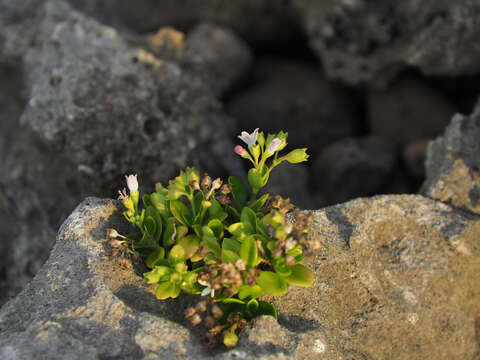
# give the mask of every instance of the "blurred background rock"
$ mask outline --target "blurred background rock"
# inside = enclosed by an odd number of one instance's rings
[[[307,147],[312,158],[306,165],[277,168],[267,190],[287,196],[301,208],[314,209],[360,197],[384,193],[416,193],[425,178],[424,161],[428,142],[441,134],[456,111],[469,115],[480,92],[480,48],[475,45],[480,28],[480,5],[469,0],[385,1],[343,0],[237,0],[140,0],[135,2],[124,0],[0,0],[0,304],[20,291],[46,260],[61,222],[85,196],[116,197],[116,190],[123,187],[123,174],[138,172],[142,190],[150,191],[156,181],[165,182],[189,164],[216,176],[245,175],[244,165],[232,151],[240,130],[288,131],[291,146]]]

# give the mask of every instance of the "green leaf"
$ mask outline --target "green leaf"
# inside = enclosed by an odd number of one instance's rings
[[[202,202],[204,198],[203,193],[199,191],[195,196],[194,199],[193,203],[194,207],[194,212],[195,214],[200,215],[202,204]]]
[[[145,261],[146,265],[150,268],[153,268],[154,264],[154,262],[160,259],[163,259],[165,255],[165,251],[163,247],[158,247],[155,251],[151,252],[147,257]]]
[[[220,300],[221,303],[228,304],[234,303],[237,304],[245,304],[245,302],[239,299],[235,298],[227,298]]]
[[[269,194],[267,193],[263,195],[258,199],[252,202],[249,206],[254,212],[256,212],[260,210],[268,199],[269,198]]]
[[[171,263],[175,263],[182,262],[186,260],[186,256],[184,248],[180,245],[177,244],[172,247],[168,255],[168,259]]]
[[[202,230],[202,226],[198,224],[196,224],[192,226],[193,229],[196,235],[200,238],[201,238],[203,234]]]
[[[179,295],[180,291],[180,287],[177,285],[170,282],[163,282],[158,285],[156,291],[156,295],[157,299],[161,300],[166,299],[170,297],[175,298]]]
[[[247,235],[253,234],[253,230],[249,223],[238,222],[229,226],[227,230],[233,235],[242,239]]]
[[[223,231],[224,227],[223,223],[219,220],[218,219],[214,219],[209,221],[207,226],[213,231],[215,238],[216,236],[219,240],[220,239],[223,237]]]
[[[155,240],[158,243],[161,237],[162,231],[162,218],[159,212],[152,206],[148,206],[146,209],[145,214],[146,217],[150,217],[154,219],[155,221],[155,230],[153,234],[150,234],[150,231],[149,233]]]
[[[255,239],[252,237],[248,237],[242,242],[241,247],[239,252],[240,256],[245,263],[247,269],[249,269],[255,266],[257,261],[258,251],[257,245]]]
[[[144,205],[145,208],[149,207],[147,206],[152,206],[150,199],[150,195],[149,195],[146,194],[142,196],[142,201]]]
[[[211,201],[211,206],[208,208],[209,220],[213,219],[217,219],[221,221],[225,220],[228,215],[224,210],[224,209],[220,203],[216,200],[211,198],[210,203]]]
[[[163,243],[164,247],[168,247],[174,244],[175,240],[176,233],[176,229],[175,218],[169,218],[167,222],[165,230],[163,236]]]
[[[284,277],[289,276],[292,272],[292,267],[286,264],[285,258],[281,257],[277,257],[279,258],[274,258],[272,262],[275,270],[275,272]]]
[[[235,264],[235,263],[239,258],[239,257],[235,252],[223,248],[221,251],[221,255],[222,263],[230,263]]]
[[[240,221],[245,224],[249,224],[252,229],[253,234],[256,230],[256,222],[257,218],[255,212],[251,209],[248,207],[244,207],[241,212]]]
[[[230,216],[235,220],[239,220],[240,218],[240,213],[233,207],[229,205],[226,205],[225,208]]]
[[[209,248],[212,253],[218,256],[221,256],[221,249],[219,244],[216,238],[215,237],[205,236],[204,235],[203,240],[205,245]]]
[[[252,315],[256,313],[258,308],[259,308],[259,303],[256,299],[252,299],[248,301],[246,305],[247,311],[249,311]]]
[[[292,266],[292,270],[290,275],[285,278],[287,282],[293,285],[299,286],[306,287],[312,286],[314,282],[314,275],[312,271],[303,265],[299,264],[295,264],[297,265]]]
[[[277,296],[281,296],[286,292],[288,288],[288,284],[282,277],[275,273],[270,271],[261,271],[259,276],[256,280],[257,283],[263,290],[267,295]]]
[[[253,298],[257,298],[261,296],[263,292],[261,287],[257,285],[250,286],[248,285],[241,285],[239,289],[238,296],[242,300],[247,298],[248,297]]]
[[[248,180],[254,194],[257,194],[260,189],[264,186],[262,178],[263,178],[262,170],[261,172],[260,170],[255,168],[251,168],[248,172]]]
[[[157,283],[160,281],[164,281],[168,280],[171,270],[169,267],[165,266],[156,266],[154,269],[149,272],[147,272],[143,274],[144,278],[144,281],[149,284],[152,284]]]
[[[234,176],[229,176],[228,181],[232,186],[232,194],[235,206],[238,211],[240,211],[244,206],[247,200],[248,194],[246,189],[241,179],[238,178]]]
[[[200,246],[200,240],[196,235],[192,234],[191,234],[181,238],[178,242],[178,245],[182,246],[185,252],[186,259],[190,259],[198,250]]]
[[[179,200],[173,200],[171,201],[170,202],[170,209],[172,213],[179,222],[186,226],[191,226],[193,218],[191,210],[181,201]]]
[[[297,244],[295,247],[287,251],[286,250],[286,254],[292,255],[295,259],[297,263],[302,261],[304,258],[303,252],[302,248],[300,244]]]
[[[147,234],[153,238],[155,235],[155,234],[157,227],[156,222],[154,218],[150,216],[147,216],[144,220],[143,225],[145,230]]]
[[[224,238],[222,244],[222,249],[229,250],[234,252],[237,254],[239,254],[241,243],[235,239],[233,238]]]
[[[259,301],[259,306],[257,310],[257,316],[266,315],[272,316],[276,319],[278,319],[277,311],[273,305],[265,301]]]

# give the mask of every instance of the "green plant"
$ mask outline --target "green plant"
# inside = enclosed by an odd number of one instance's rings
[[[308,240],[306,232],[310,219],[298,211],[292,224],[286,224],[285,214],[293,208],[289,201],[280,198],[270,199],[268,193],[257,198],[260,189],[265,186],[273,169],[282,162],[298,163],[308,160],[306,149],[296,149],[282,156],[278,153],[287,145],[287,133],[270,134],[266,137],[257,129],[251,134],[244,132],[239,136],[247,145],[247,149],[239,145],[235,147],[235,152],[252,163],[253,167],[248,171],[248,182],[252,190],[250,196],[243,182],[238,178],[231,176],[225,184],[219,179],[212,180],[206,173],[202,178],[194,168],[188,168],[170,182],[167,188],[158,183],[154,193],[142,197],[143,207],[140,211],[138,185],[136,175],[126,176],[129,193],[124,189],[119,198],[126,208],[123,214],[127,220],[137,226],[141,235],[122,236],[115,232],[112,237],[122,237],[132,252],[141,256],[151,271],[144,273],[144,280],[149,284],[156,284],[156,295],[158,299],[176,298],[182,292],[201,295],[206,299],[186,310],[185,317],[195,325],[203,323],[208,330],[206,334],[210,344],[215,345],[220,338],[228,348],[237,344],[237,332],[243,328],[249,320],[261,315],[270,315],[277,318],[277,312],[271,303],[258,299],[263,295],[279,296],[284,295],[290,285],[311,286],[314,280],[312,272],[300,262],[318,245]]]

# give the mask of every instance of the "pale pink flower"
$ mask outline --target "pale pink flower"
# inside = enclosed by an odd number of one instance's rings
[[[270,143],[268,147],[268,153],[272,154],[276,152],[280,147],[282,144],[282,140],[278,138],[274,138]]]
[[[247,147],[251,147],[255,145],[257,141],[259,128],[257,128],[250,134],[245,131],[243,131],[242,130],[241,135],[237,136],[249,146]]]
[[[128,188],[129,188],[130,193],[139,191],[138,190],[138,186],[137,175],[136,175],[130,174],[132,175],[125,176]]]

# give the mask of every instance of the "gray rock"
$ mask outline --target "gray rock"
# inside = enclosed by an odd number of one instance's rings
[[[473,212],[480,215],[480,106],[477,106],[470,116],[457,114],[453,117],[450,124],[445,130],[444,135],[429,143],[427,152],[426,167],[426,179],[419,193],[430,197]]]
[[[0,58],[0,112],[2,116],[0,139],[1,157],[0,187],[2,202],[0,228],[2,246],[6,251],[2,263],[2,276],[14,293],[22,288],[46,259],[54,239],[52,235],[77,203],[87,195],[113,196],[124,185],[123,174],[138,173],[142,187],[151,189],[157,181],[166,182],[188,164],[217,175],[229,168],[230,173],[241,173],[239,162],[228,137],[231,120],[223,112],[219,103],[199,76],[191,71],[186,71],[176,62],[162,59],[129,44],[114,30],[86,17],[61,1],[5,1],[0,3],[0,32],[2,36]]]
[[[232,29],[241,36],[249,41],[258,44],[273,43],[279,43],[288,39],[299,32],[299,27],[289,2],[273,0],[205,0],[200,2],[196,0],[179,1],[175,0],[139,0],[133,4],[128,0],[67,0],[77,8],[107,24],[140,33],[151,32],[162,26],[174,26],[184,30],[204,21],[212,22]]]
[[[227,103],[227,112],[236,119],[240,129],[251,131],[258,127],[266,133],[275,133],[281,130],[289,132],[289,144],[293,147],[309,147],[309,153],[313,155],[317,153],[327,144],[344,137],[354,135],[357,119],[354,113],[355,109],[352,99],[347,91],[327,81],[320,70],[304,62],[284,61],[266,59],[257,63],[254,70],[252,86],[244,91],[232,97]]]
[[[401,70],[408,66],[417,68],[427,75],[452,76],[474,74],[480,70],[480,50],[473,46],[480,26],[477,20],[480,10],[478,2],[470,0],[432,0],[422,1],[412,0],[402,1],[388,0],[384,1],[348,0],[340,1],[322,0],[318,1],[296,0],[294,3],[301,15],[303,26],[308,35],[312,48],[321,59],[328,75],[351,85],[366,84],[377,86],[384,86]]]
[[[396,164],[396,146],[390,141],[376,137],[368,137],[364,138],[349,138],[338,141],[328,146],[322,151],[314,162],[312,169],[316,187],[329,204],[343,202],[361,196],[369,196],[383,191],[393,174]]]
[[[446,97],[428,86],[418,78],[411,76],[403,76],[392,83],[389,89],[381,91],[375,90],[369,91],[367,98],[368,116],[368,125],[372,135],[390,139],[400,144],[406,144],[412,141],[423,139],[428,140],[438,136],[448,124],[455,111],[453,106]]]
[[[91,359],[104,358],[147,359],[180,358],[203,359],[232,359],[315,358],[336,359],[340,357],[409,359],[414,358],[473,358],[478,350],[475,330],[480,314],[480,297],[475,279],[480,269],[480,254],[477,236],[480,226],[480,218],[454,209],[442,203],[416,195],[391,195],[359,200],[313,212],[312,236],[322,241],[324,247],[307,263],[315,272],[315,285],[310,288],[290,288],[287,295],[273,300],[281,314],[278,323],[272,318],[262,316],[241,334],[238,347],[229,351],[222,349],[208,350],[202,342],[200,333],[182,319],[184,309],[195,301],[194,297],[182,296],[175,300],[158,301],[141,278],[142,268],[138,264],[132,269],[122,268],[115,258],[108,258],[105,234],[108,227],[126,233],[130,228],[121,215],[121,204],[117,201],[88,198],[78,206],[61,227],[51,256],[30,284],[15,298],[0,309],[0,355],[2,359]]]
[[[221,96],[241,79],[245,74],[252,62],[252,54],[247,44],[230,30],[210,23],[202,23],[191,30],[188,34],[186,41],[186,55],[185,60],[191,64],[197,74],[201,75],[207,85],[211,87],[213,91],[217,96]]]

